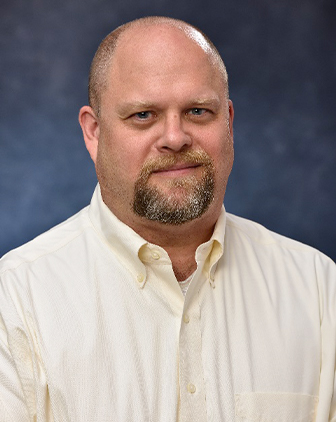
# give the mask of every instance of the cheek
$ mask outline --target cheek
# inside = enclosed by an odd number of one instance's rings
[[[228,137],[228,138],[224,144],[223,149],[223,155],[226,166],[231,168],[233,163],[234,156],[234,152],[233,141],[232,137]]]
[[[223,174],[226,180],[231,172],[233,163],[234,155],[234,151],[232,142],[227,142],[224,146],[222,150],[221,159],[221,165]]]
[[[150,141],[142,134],[134,134],[134,131],[128,130],[128,128],[122,127],[110,133],[108,147],[115,163],[117,166],[123,173],[131,178],[138,175],[149,153],[150,146]]]
[[[228,131],[222,131],[215,131],[207,138],[207,142],[205,142],[204,147],[205,151],[211,156],[214,162],[216,167],[227,168],[232,166],[233,158],[233,140]]]
[[[118,169],[122,174],[124,178],[130,181],[135,181],[139,175],[145,159],[139,150],[135,148],[130,148],[124,146],[115,151],[115,160],[117,164]]]
[[[227,136],[222,142],[218,143],[217,147],[213,149],[211,157],[213,158],[218,180],[220,185],[226,184],[226,183],[231,172],[233,163],[234,155],[233,142],[231,136]]]
[[[97,164],[97,170],[108,175],[119,183],[131,178],[135,170],[134,169],[136,165],[137,154],[134,148],[132,148],[133,143],[126,137],[126,135],[119,131],[105,131],[100,138],[98,147]]]

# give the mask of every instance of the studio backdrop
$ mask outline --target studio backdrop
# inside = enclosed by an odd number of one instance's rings
[[[279,233],[310,244],[336,260],[335,182],[336,178],[336,108],[336,2],[332,0],[253,0],[211,1],[133,0],[2,0],[0,8],[0,256],[67,218],[88,204],[96,183],[94,168],[86,151],[77,119],[79,107],[87,103],[87,79],[90,63],[97,47],[104,36],[120,24],[147,15],[165,15],[185,20],[199,27],[210,36],[222,55],[229,73],[230,95],[235,107],[234,135],[235,139],[235,161],[225,200],[226,211],[254,220]]]

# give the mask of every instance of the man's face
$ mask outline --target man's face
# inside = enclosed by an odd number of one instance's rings
[[[227,100],[222,76],[217,68],[213,66],[200,46],[175,29],[161,26],[132,30],[124,35],[115,53],[109,74],[108,87],[101,97],[101,112],[99,120],[99,137],[96,167],[104,201],[119,219],[127,223],[138,216],[168,224],[181,224],[199,217],[212,209],[218,214],[224,195],[227,181],[233,163],[232,124],[233,112]]]

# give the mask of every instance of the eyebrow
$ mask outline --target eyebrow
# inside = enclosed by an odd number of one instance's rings
[[[127,102],[123,103],[118,106],[117,111],[118,115],[122,117],[126,116],[130,113],[137,111],[147,110],[155,108],[161,108],[157,103],[144,101],[133,101],[131,102]],[[219,107],[220,105],[220,99],[216,96],[212,96],[214,97],[210,97],[190,99],[184,102],[187,104],[186,108],[189,107],[208,107],[206,106]]]
[[[117,113],[121,116],[125,116],[132,112],[136,110],[140,111],[143,110],[147,110],[156,107],[154,103],[150,102],[142,101],[136,101],[132,102],[127,102],[120,105],[117,109]]]
[[[219,98],[215,97],[210,97],[212,98],[201,98],[190,101],[190,104],[194,105],[205,106],[218,106],[220,105],[220,101]]]

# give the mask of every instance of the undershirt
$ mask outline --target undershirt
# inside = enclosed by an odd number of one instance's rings
[[[188,278],[183,281],[179,282],[179,285],[184,296],[186,295],[188,288],[190,284],[195,273],[194,271]]]

